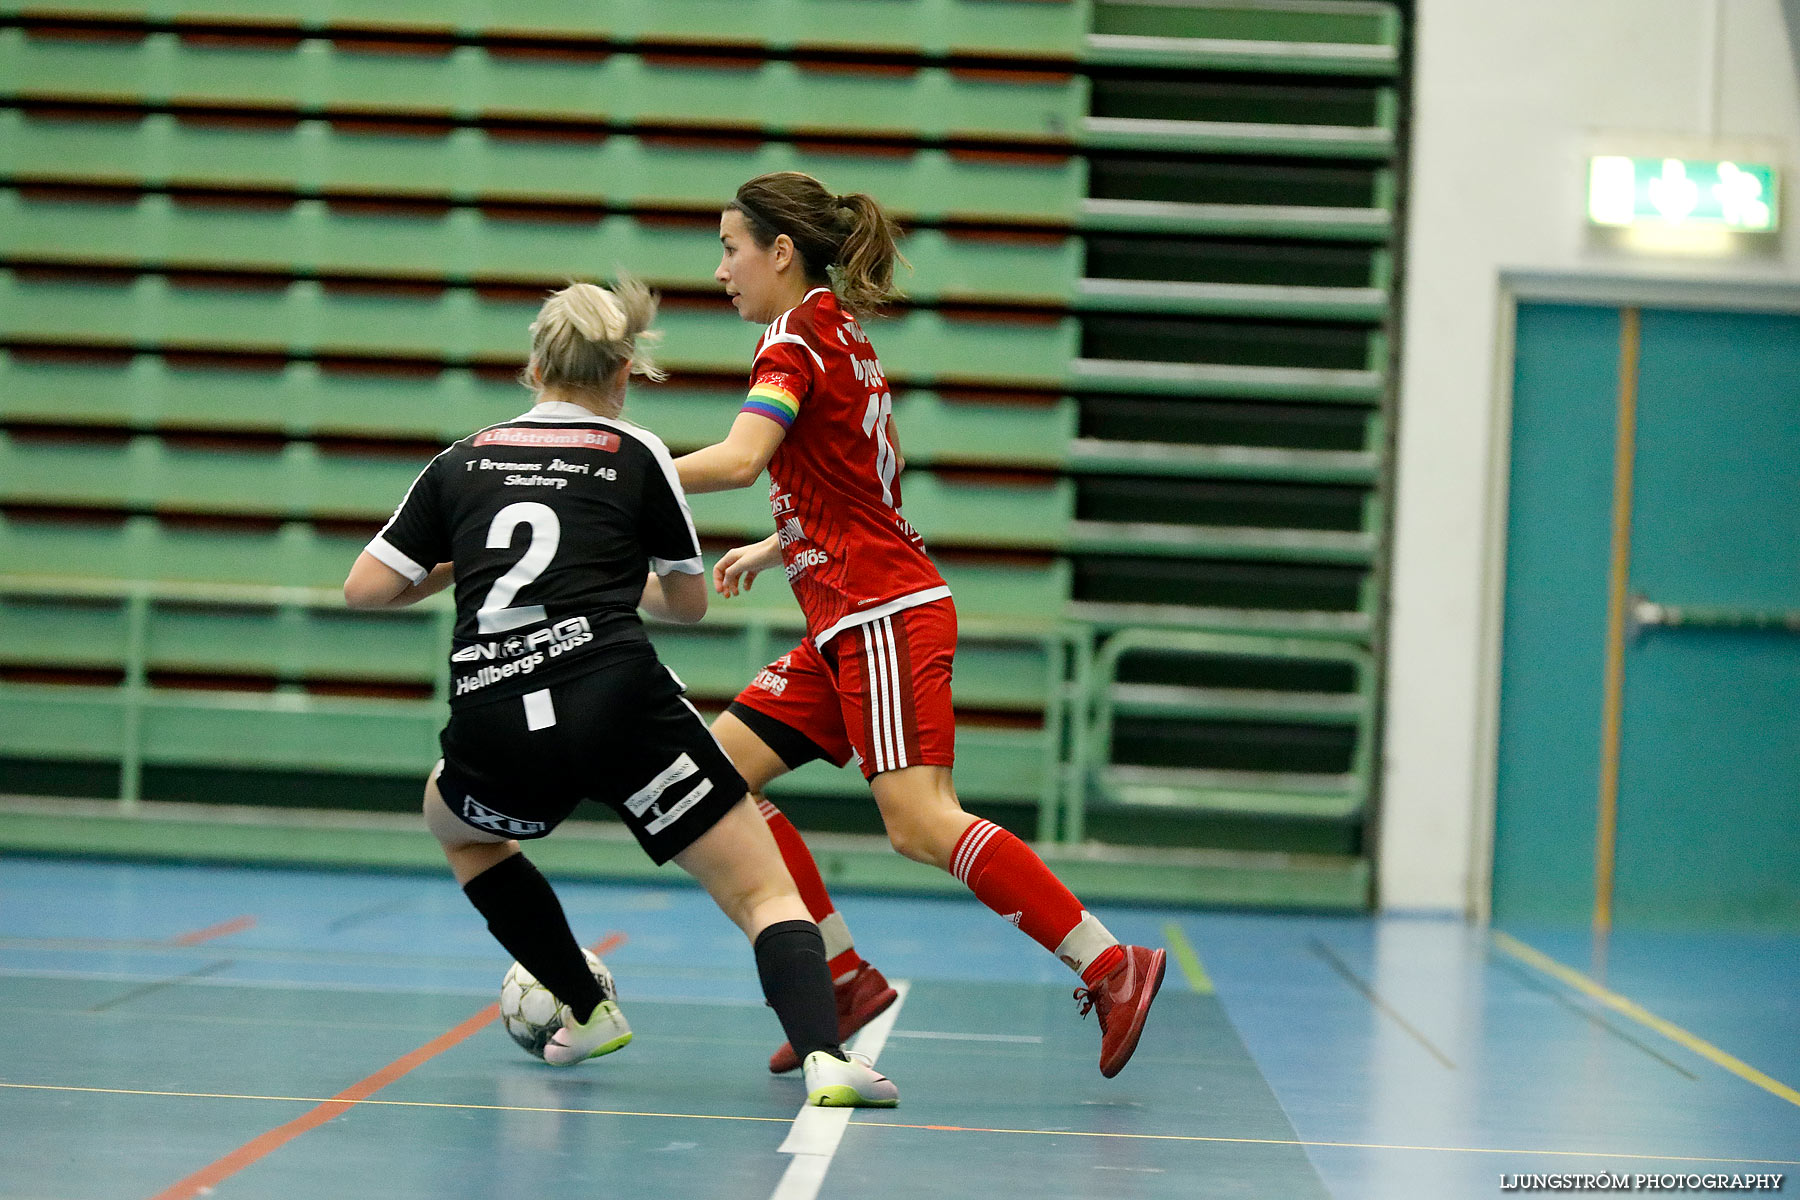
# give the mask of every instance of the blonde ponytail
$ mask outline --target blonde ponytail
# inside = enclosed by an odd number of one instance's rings
[[[612,289],[578,281],[550,295],[530,327],[533,342],[529,361],[520,381],[535,391],[551,388],[590,393],[603,393],[627,359],[632,372],[659,381],[667,377],[654,363],[650,350],[663,336],[651,327],[657,313],[657,297],[638,279],[623,274]]]

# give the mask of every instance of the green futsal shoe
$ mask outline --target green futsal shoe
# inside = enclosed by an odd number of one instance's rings
[[[872,1063],[858,1055],[848,1060],[838,1058],[825,1051],[814,1051],[803,1061],[803,1073],[808,1092],[807,1105],[825,1107],[896,1107],[899,1101],[897,1086],[872,1068]]]
[[[558,1066],[569,1066],[619,1050],[631,1041],[633,1035],[618,1005],[612,1001],[602,1001],[592,1012],[587,1022],[581,1023],[566,1020],[545,1045],[543,1054],[545,1062]]]

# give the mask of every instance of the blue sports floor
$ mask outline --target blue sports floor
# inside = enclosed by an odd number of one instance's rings
[[[1100,913],[1117,935],[1172,948],[1170,973],[1135,1061],[1114,1081],[1098,1075],[1096,1029],[1077,1018],[1067,971],[972,899],[841,898],[859,945],[892,978],[910,983],[892,1021],[871,1028],[881,1065],[903,1089],[899,1109],[799,1115],[800,1083],[766,1074],[766,1057],[782,1036],[759,996],[748,946],[696,889],[561,884],[577,935],[605,948],[637,1039],[622,1052],[569,1072],[543,1067],[513,1046],[490,1016],[506,960],[448,877],[7,859],[0,861],[0,1191],[5,1200],[470,1198],[748,1200],[853,1197],[1434,1200],[1501,1195],[1516,1175],[1786,1176],[1784,1192],[1800,1189],[1800,938],[1726,935],[1618,935],[1599,963],[1585,933],[1521,928],[1498,933],[1446,921],[1242,915],[1111,906]]]

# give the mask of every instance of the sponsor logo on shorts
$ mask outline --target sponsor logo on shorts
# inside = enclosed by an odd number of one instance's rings
[[[646,832],[650,834],[658,833],[681,816],[712,790],[713,782],[709,779],[704,779],[685,796],[666,811],[654,806],[655,818],[646,825]]]
[[[593,639],[587,616],[564,619],[551,626],[536,630],[527,635],[513,634],[502,640],[473,643],[456,650],[451,656],[452,662],[476,662],[518,657],[544,649],[552,658]]]
[[[527,821],[511,817],[482,805],[471,797],[465,797],[462,802],[462,815],[467,822],[483,829],[516,837],[537,835],[546,832],[548,825],[544,822]]]
[[[626,806],[632,815],[641,818],[648,813],[651,818],[644,827],[647,834],[659,833],[712,791],[713,782],[704,778],[683,797],[666,810],[660,804],[664,793],[672,786],[699,773],[699,768],[685,751],[646,785],[626,799]]]
[[[589,619],[584,616],[566,619],[523,635],[513,634],[503,639],[473,643],[455,650],[450,657],[455,664],[486,663],[472,671],[458,676],[455,682],[455,695],[460,696],[482,689],[503,680],[529,674],[548,660],[559,657],[593,641]]]
[[[510,678],[529,674],[546,660],[542,654],[535,654],[525,658],[499,665],[482,666],[469,674],[458,677],[455,682],[455,694],[459,696],[473,692]]]
[[[659,774],[626,800],[626,808],[635,816],[642,817],[647,810],[653,807],[667,789],[680,781],[698,773],[699,768],[685,751]]]
[[[751,686],[767,691],[774,695],[779,696],[783,694],[789,682],[786,678],[768,669],[763,669],[752,679]]]

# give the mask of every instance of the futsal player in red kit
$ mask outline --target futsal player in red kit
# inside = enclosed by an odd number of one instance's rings
[[[957,625],[949,589],[901,511],[900,458],[888,385],[869,339],[856,319],[893,296],[896,228],[873,198],[860,193],[837,197],[809,175],[784,171],[747,181],[721,215],[722,262],[715,273],[743,320],[768,325],[756,347],[747,399],[723,441],[675,460],[681,486],[692,494],[752,486],[767,468],[775,533],[761,543],[731,549],[713,566],[713,584],[724,597],[750,587],[757,573],[781,565],[807,621],[807,636],[758,675],[712,727],[758,801],[825,941],[836,990],[841,1036],[847,1037],[892,1003],[896,994],[856,950],[806,846],[789,821],[759,794],[772,779],[818,757],[842,766],[855,756],[868,780],[893,846],[906,857],[950,871],[989,907],[1060,958],[1081,977],[1080,1012],[1097,1011],[1102,1037],[1101,1072],[1115,1076],[1134,1051],[1167,963],[1164,950],[1121,945],[1022,840],[962,810],[953,785],[954,739],[951,680]],[[785,1044],[770,1060],[777,1074],[799,1064]]]

